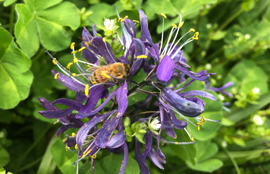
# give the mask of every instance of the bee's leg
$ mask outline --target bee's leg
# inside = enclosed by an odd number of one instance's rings
[[[120,85],[115,78],[112,78],[112,79],[115,84],[119,86]]]

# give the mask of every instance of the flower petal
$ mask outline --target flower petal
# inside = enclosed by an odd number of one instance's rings
[[[114,117],[114,118],[107,120],[100,129],[100,130],[96,137],[95,143],[97,147],[101,148],[105,148],[107,145],[109,141],[109,139],[112,133],[115,129],[119,122],[119,118]]]
[[[160,81],[164,81],[166,82],[171,79],[173,72],[175,64],[174,60],[169,56],[167,55],[165,55],[161,61],[157,68],[157,77]]]
[[[62,133],[66,131],[71,128],[74,128],[79,127],[74,124],[67,124],[69,125],[64,125],[60,127],[57,131],[55,135],[55,137],[57,137]]]
[[[63,117],[68,114],[74,109],[72,108],[67,108],[69,109],[59,110],[55,110],[43,111],[39,111],[39,115],[40,114],[45,117],[50,119],[53,118],[58,118]]]
[[[177,129],[184,129],[187,125],[188,123],[184,121],[178,120],[175,115],[173,111],[171,109],[170,111],[170,115],[174,124],[174,127]]]
[[[53,104],[61,104],[71,107],[69,108],[73,108],[75,110],[79,111],[82,107],[83,105],[80,103],[76,101],[74,101],[69,99],[61,98],[62,99],[58,99],[53,102]]]
[[[166,161],[158,155],[158,153],[153,149],[155,148],[152,148],[148,155],[149,159],[158,167],[163,170],[164,170],[164,168],[161,163],[164,163],[165,165]]]
[[[107,147],[113,148],[117,148],[121,146],[125,143],[126,137],[125,133],[124,133],[123,129],[122,129],[118,131],[109,141],[107,145]]]
[[[128,92],[126,80],[123,85],[118,88],[116,95],[116,99],[118,103],[118,112],[116,116],[117,118],[122,117],[122,116],[125,112],[126,109],[128,105],[128,101],[127,94]]]
[[[204,107],[198,104],[191,101],[185,99],[180,96],[175,92],[172,90],[168,88],[164,88],[161,93],[161,95],[165,101],[166,100],[169,103],[181,113],[184,115],[188,116],[193,117],[200,115],[204,110]]]
[[[136,29],[134,24],[132,20],[128,19],[125,19],[124,23],[128,33],[134,38],[136,37]],[[131,26],[132,30],[132,32],[130,29]],[[130,27],[129,26],[130,24]]]
[[[213,95],[210,93],[204,91],[198,90],[193,90],[186,92],[182,93],[178,93],[181,97],[192,96],[199,96],[210,99],[215,101],[217,100],[214,95]]]
[[[57,80],[62,84],[68,88],[74,91],[83,90],[84,90],[85,86],[73,80],[69,77],[55,70],[52,70],[52,72],[54,75],[54,76],[58,73],[59,73],[57,77]]]
[[[194,74],[185,68],[181,67],[181,66],[176,64],[175,67],[175,68],[179,70],[188,76],[196,80],[203,81],[208,80],[210,76],[212,73],[207,74],[206,72],[204,75],[203,75],[196,77],[198,76],[192,75]]]
[[[164,118],[163,129],[170,137],[175,138],[176,138],[176,135],[173,128],[174,126],[172,121],[169,116],[167,112],[165,110],[164,114]]]
[[[150,174],[149,170],[146,164],[145,159],[142,158],[142,155],[140,149],[140,143],[135,137],[135,158],[139,166],[140,170],[142,174]]]
[[[87,98],[85,94],[80,91],[77,91],[76,96],[76,101],[80,102],[80,103],[84,102]]]
[[[145,147],[144,151],[142,155],[142,158],[145,159],[148,154],[151,150],[152,146],[152,134],[153,134],[150,130],[149,133],[145,134],[145,138],[144,136],[146,144]]]
[[[45,109],[50,110],[58,110],[58,108],[51,103],[51,102],[44,98],[38,98],[39,102],[42,104]]]
[[[120,170],[118,174],[124,174],[128,161],[128,147],[126,143],[124,144],[123,145],[124,157],[122,162]]]

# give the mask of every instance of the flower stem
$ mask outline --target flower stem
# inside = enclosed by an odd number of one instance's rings
[[[9,23],[9,31],[11,34],[12,36],[14,21],[14,14],[15,8],[15,4],[14,2],[11,6],[10,18]]]
[[[236,170],[237,174],[241,174],[240,170],[237,163],[234,158],[227,149],[221,146],[220,146],[229,158],[233,164]]]

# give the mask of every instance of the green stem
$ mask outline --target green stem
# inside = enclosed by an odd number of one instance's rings
[[[43,49],[39,49],[41,50],[35,55],[36,56],[31,59],[33,63],[35,61],[45,53],[46,49],[45,48],[41,48]]]
[[[15,8],[15,4],[14,2],[11,6],[11,11],[9,25],[9,31],[11,34],[12,35],[14,23],[14,14]]]
[[[17,169],[17,173],[18,173],[31,167],[35,165],[41,161],[42,157],[39,158],[33,161],[27,165],[23,167],[18,170]]]
[[[236,170],[237,174],[241,174],[240,170],[237,163],[236,162],[234,158],[227,149],[221,146],[220,146],[230,159],[232,162]]]
[[[19,169],[22,162],[22,160],[23,162],[26,156],[27,158],[27,156],[39,142],[46,134],[49,129],[50,129],[51,125],[49,125],[41,134],[35,141],[25,152],[21,157],[18,162],[17,168]],[[18,171],[14,172],[17,173],[18,173]]]

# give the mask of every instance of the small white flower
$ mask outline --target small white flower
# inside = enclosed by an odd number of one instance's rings
[[[218,95],[221,101],[224,101],[225,97],[222,95],[220,94]]]
[[[112,30],[114,26],[114,19],[110,20],[111,19],[105,19],[104,23],[104,27],[105,26],[107,30]]]
[[[250,34],[247,34],[244,36],[246,40],[250,39],[251,35],[250,37]]]
[[[156,130],[160,129],[161,125],[158,119],[155,118],[151,123],[150,126],[155,130]]]
[[[209,29],[212,27],[212,24],[208,23],[207,25],[206,23],[206,28]]]
[[[252,89],[252,93],[255,94],[259,94],[260,90],[260,89],[256,87]]]
[[[209,70],[212,68],[211,64],[207,63],[205,66],[206,69]]]
[[[253,122],[258,125],[262,125],[264,122],[263,118],[259,115],[255,115],[253,118]]]

